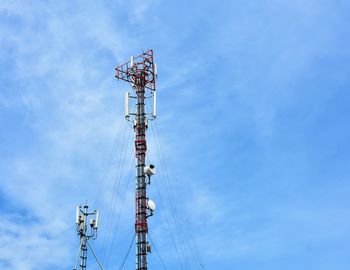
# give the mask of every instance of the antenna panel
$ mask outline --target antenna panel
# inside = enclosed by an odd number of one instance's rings
[[[96,211],[96,214],[95,219],[96,217],[95,222],[95,228],[98,228],[99,215],[99,211]]]
[[[153,94],[153,117],[156,118],[156,91],[154,91]]]
[[[77,206],[76,209],[76,223],[78,226],[80,219],[79,221],[80,213],[80,206]]]
[[[129,117],[129,96],[130,96],[129,92],[125,92],[125,97],[124,95],[125,101],[125,118],[128,119]]]

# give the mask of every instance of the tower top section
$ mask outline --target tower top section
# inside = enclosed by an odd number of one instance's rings
[[[143,87],[152,91],[156,91],[157,67],[153,60],[153,50],[149,50],[136,57],[132,56],[129,61],[121,65],[116,67],[116,73],[115,78],[131,83],[133,88],[139,86]]]

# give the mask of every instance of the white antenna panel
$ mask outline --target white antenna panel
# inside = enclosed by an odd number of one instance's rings
[[[125,118],[127,118],[128,120],[129,116],[129,96],[130,96],[129,92],[125,92]]]
[[[80,206],[77,206],[76,209],[76,224],[79,224],[80,210]]]
[[[156,118],[156,91],[154,91],[153,94],[153,117]]]
[[[95,228],[99,227],[98,226],[99,216],[99,211],[96,211],[96,214],[95,219],[96,217],[95,222]]]
[[[156,79],[158,76],[158,69],[157,64],[154,64],[154,73]]]
[[[131,56],[130,61],[130,66],[133,67],[134,65],[134,58],[135,57]]]

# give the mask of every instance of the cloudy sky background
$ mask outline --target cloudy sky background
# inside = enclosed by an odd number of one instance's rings
[[[133,153],[132,130],[123,118],[123,92],[129,89],[127,85],[114,79],[114,66],[150,48],[154,49],[159,69],[158,94],[158,120],[149,127],[149,160],[157,165],[158,171],[150,188],[150,195],[157,203],[157,214],[150,219],[151,235],[158,252],[153,251],[150,257],[150,269],[244,269],[255,270],[293,269],[344,270],[349,268],[350,217],[349,176],[350,54],[349,1],[335,0],[191,1],[14,1],[0,0],[0,121],[1,125],[0,164],[0,268],[24,270],[41,269],[73,269],[78,245],[74,222],[76,205],[86,203],[101,210],[101,222],[99,237],[93,244],[106,269],[117,269],[126,253],[132,238],[134,202]],[[123,269],[132,269],[134,264],[134,247]],[[90,252],[88,263],[92,269],[97,269]]]

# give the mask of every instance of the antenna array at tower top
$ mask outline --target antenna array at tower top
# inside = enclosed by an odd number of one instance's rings
[[[121,65],[116,67],[116,73],[115,78],[123,80],[131,83],[135,83],[137,78],[142,80],[142,82],[137,82],[143,84],[145,88],[154,91],[156,90],[157,68],[153,61],[153,50],[149,50],[140,55],[135,57],[131,57],[131,60]]]

